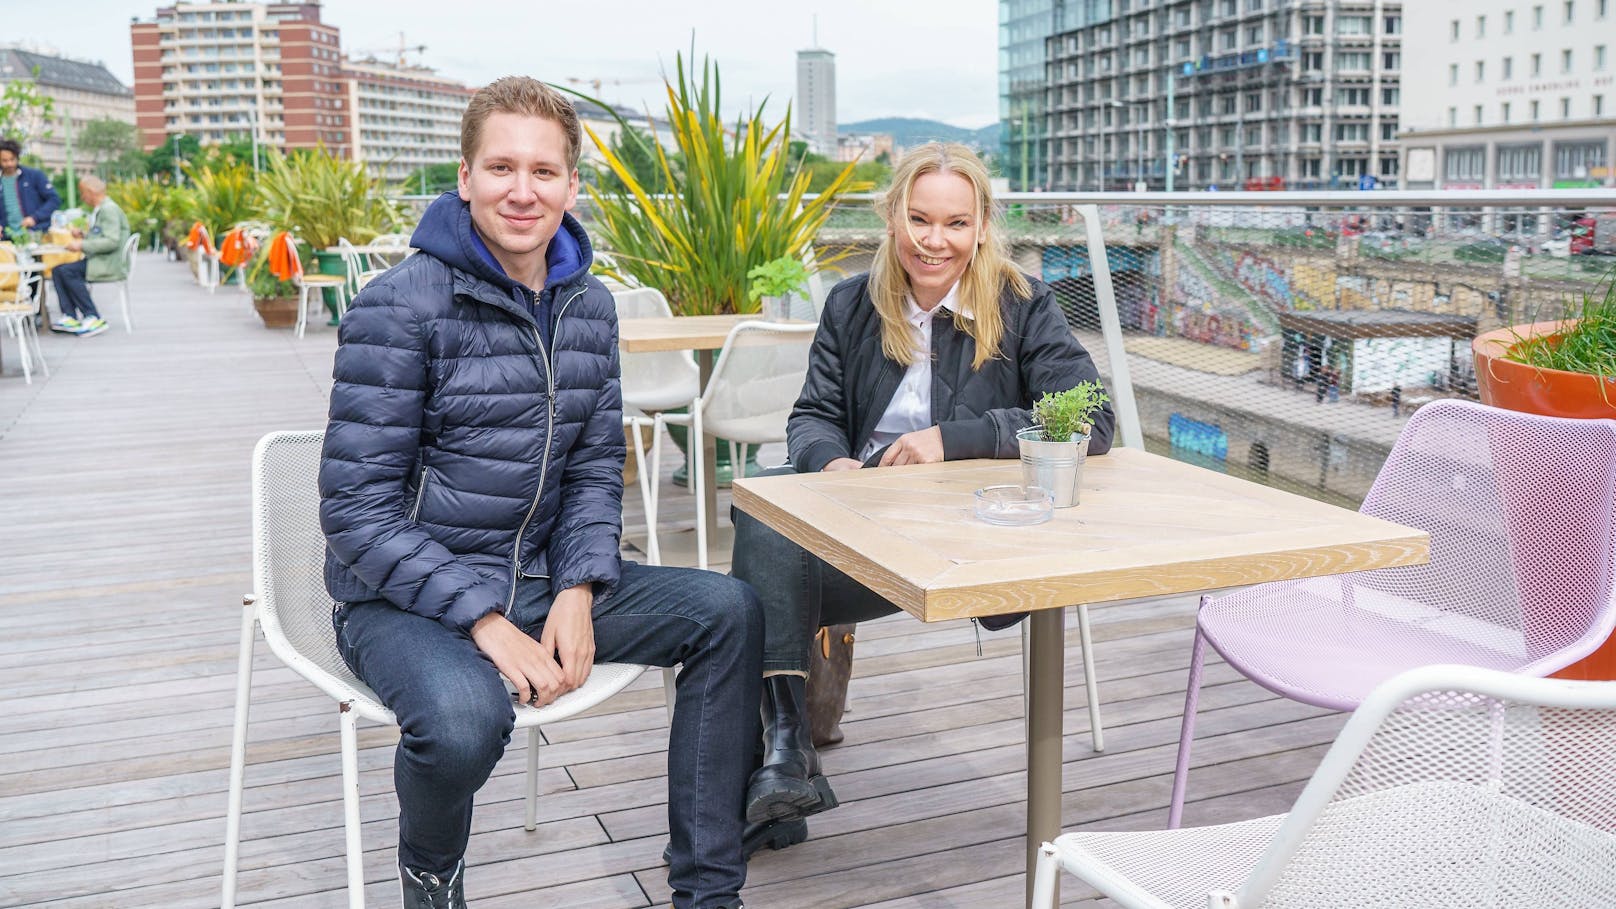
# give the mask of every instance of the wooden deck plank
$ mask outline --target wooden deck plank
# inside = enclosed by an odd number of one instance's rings
[[[16,375],[0,376],[0,652],[0,710],[8,719],[0,760],[0,907],[217,907],[241,596],[250,587],[247,456],[264,431],[323,426],[334,332],[316,325],[304,339],[262,329],[241,298],[226,289],[210,296],[185,282],[183,267],[144,256],[134,290],[139,332],[40,339],[53,375],[24,387]],[[809,843],[753,859],[747,902],[769,907],[998,907],[1020,902],[1023,775],[1019,633],[981,633],[963,621],[928,626],[899,615],[860,626],[845,743],[824,753],[844,807],[812,819]],[[665,904],[666,720],[659,677],[651,675],[589,714],[546,729],[537,833],[521,830],[524,743],[519,736],[478,798],[467,893],[483,909],[535,904],[621,908]],[[1182,596],[1093,608],[1093,627],[1109,751],[1091,752],[1079,648],[1067,651],[1063,823],[1139,830],[1164,819],[1196,601]],[[345,906],[335,707],[259,645],[255,659],[240,902],[261,908]],[[1187,817],[1197,823],[1283,810],[1318,760],[1342,718],[1275,698],[1216,662],[1208,667]],[[396,810],[391,769],[396,730],[361,727],[358,775],[369,901],[392,906]],[[660,469],[664,528],[693,526],[693,498],[667,483],[678,456],[671,447]],[[637,554],[645,522],[633,490],[625,498],[626,554]],[[1094,894],[1067,880],[1066,905],[1092,903]]]

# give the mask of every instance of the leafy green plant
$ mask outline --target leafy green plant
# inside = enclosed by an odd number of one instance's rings
[[[333,247],[343,238],[360,245],[398,226],[402,220],[399,210],[384,194],[380,179],[372,177],[360,163],[339,158],[322,147],[284,153],[270,148],[266,169],[259,175],[258,188],[264,219],[290,232],[317,251]]]
[[[298,286],[290,280],[282,280],[272,273],[268,266],[268,243],[263,243],[248,266],[247,279],[248,291],[255,300],[265,300],[294,298],[299,295]]]
[[[676,313],[684,315],[755,312],[759,304],[746,293],[751,269],[781,257],[803,260],[840,195],[869,188],[854,181],[852,165],[847,165],[817,196],[807,199],[810,173],[789,168],[790,113],[772,125],[766,120],[764,101],[727,127],[722,118],[721,82],[717,64],[705,59],[700,72],[686,70],[683,54],[676,56],[676,78],[666,83],[668,124],[678,150],[674,157],[652,142],[664,192],[658,193],[638,177],[633,166],[591,128],[587,131],[625,193],[610,193],[587,187],[596,214],[591,227],[614,264],[601,270],[609,276],[661,288]],[[818,258],[826,266],[846,255],[845,251]]]
[[[1591,374],[1607,380],[1616,379],[1616,270],[1607,273],[1602,283],[1602,297],[1583,293],[1580,311],[1572,315],[1574,322],[1566,332],[1556,335],[1517,336],[1504,358],[1539,368]]]
[[[1093,415],[1110,399],[1098,382],[1086,380],[1066,391],[1045,393],[1032,407],[1035,423],[1042,430],[1042,441],[1058,442],[1071,440],[1075,436],[1087,435],[1091,428]]]
[[[108,184],[107,192],[125,213],[133,230],[142,236],[144,245],[157,239],[165,222],[174,216],[175,203],[178,198],[170,187],[151,177],[140,177]]]
[[[793,294],[804,288],[810,276],[808,270],[801,260],[788,256],[783,256],[754,267],[748,271],[747,277],[751,282],[748,291],[748,300],[756,301],[763,297],[775,297]]]
[[[183,166],[191,186],[179,197],[182,207],[179,212],[186,219],[203,222],[216,244],[223,234],[239,223],[261,217],[261,209],[250,168],[237,164],[224,164],[217,166]]]

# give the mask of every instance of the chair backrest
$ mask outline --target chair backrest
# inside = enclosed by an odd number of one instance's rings
[[[668,388],[699,381],[699,370],[690,351],[668,351],[662,352],[628,353],[620,355],[622,395],[625,405],[634,407],[637,400],[664,398]],[[641,287],[612,290],[618,320],[632,318],[672,318],[671,307],[662,292],[655,288]]]
[[[1429,564],[1351,574],[1360,608],[1396,610],[1399,603],[1413,603],[1449,616],[1431,629],[1474,644],[1474,664],[1499,666],[1498,653],[1512,654],[1532,674],[1531,661],[1554,653],[1563,665],[1567,647],[1591,653],[1616,626],[1616,421],[1562,419],[1508,411],[1459,400],[1443,400],[1421,407],[1407,423],[1361,509],[1364,513],[1428,531],[1432,540]],[[1461,659],[1450,651],[1447,662]]]
[[[31,285],[20,272],[0,273],[0,302],[10,303],[15,302],[23,302],[31,298]],[[24,264],[19,251],[10,242],[0,242],[0,264]]]
[[[362,286],[361,276],[367,269],[357,248],[348,240],[344,237],[339,237],[338,242],[339,253],[344,263],[346,278],[346,290],[350,297],[357,294]]]
[[[137,234],[132,234],[125,242],[122,250],[125,267],[125,281],[132,280],[135,268],[136,253],[141,237]]]
[[[331,617],[334,604],[324,584],[325,538],[319,522],[319,497],[317,478],[324,433],[318,431],[274,432],[260,439],[253,455],[252,498],[254,588],[259,598],[258,615],[266,641],[279,658],[330,695],[344,701],[356,694],[374,695],[349,670],[337,650]]]
[[[1432,666],[1406,672],[1378,686],[1351,718],[1236,896],[1239,906],[1610,906],[1616,889],[1616,684],[1533,678],[1471,667]]]
[[[749,321],[738,323],[730,332],[702,397],[704,423],[713,433],[736,442],[757,443],[785,440],[786,421],[800,394],[806,377],[810,346],[818,325],[811,323],[783,323]]]

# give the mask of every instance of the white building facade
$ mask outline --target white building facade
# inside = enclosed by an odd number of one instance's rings
[[[1409,3],[1407,9],[1409,32],[1423,36],[1419,54],[1410,56],[1406,67],[1403,145],[1408,186],[1417,189],[1523,189],[1616,186],[1616,60],[1616,0],[1470,0],[1464,3]]]
[[[797,75],[796,104],[793,112],[797,133],[809,142],[811,150],[833,158],[837,153],[838,144],[837,133],[835,64],[834,54],[826,50],[815,48],[799,51],[797,55]]]
[[[351,158],[364,162],[374,175],[397,182],[426,166],[459,161],[461,119],[474,90],[457,81],[439,75],[429,68],[370,60],[346,61],[344,71],[354,123]]]

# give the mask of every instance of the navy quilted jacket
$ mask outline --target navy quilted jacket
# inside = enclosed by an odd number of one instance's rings
[[[326,583],[332,598],[347,602],[380,598],[463,631],[491,611],[509,609],[517,576],[549,577],[554,590],[591,582],[599,598],[618,580],[623,456],[616,315],[612,296],[588,271],[592,250],[583,228],[569,215],[548,248],[548,280],[540,296],[512,281],[476,246],[467,205],[451,192],[432,203],[411,241],[421,252],[370,282],[342,320],[319,482],[322,526],[327,538]],[[535,312],[547,314],[548,331],[541,333]]]

